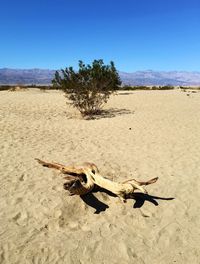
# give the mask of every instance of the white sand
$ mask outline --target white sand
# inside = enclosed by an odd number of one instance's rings
[[[96,263],[105,264],[109,263],[124,264],[131,263],[142,264],[200,263],[200,121],[200,93],[190,93],[190,97],[182,91],[140,91],[125,93],[112,97],[106,107],[108,109],[112,108],[111,114],[106,114],[104,118],[93,120],[82,120],[75,110],[66,105],[66,100],[61,92],[54,91],[42,92],[36,89],[23,92],[0,92],[0,192],[0,264],[27,263],[78,263],[83,264]],[[139,180],[145,180],[158,176],[160,181],[147,187],[150,195],[167,198],[174,197],[174,200],[166,200],[154,199],[160,204],[156,207],[152,202],[139,200],[133,209],[136,200],[130,200],[124,205],[119,199],[103,193],[95,193],[84,202],[79,196],[69,197],[63,187],[63,180],[57,172],[42,167],[33,159],[37,157],[49,161],[54,161],[66,164],[88,161],[96,163],[103,175],[118,181],[134,177]],[[95,201],[95,197],[99,200],[99,204]]]

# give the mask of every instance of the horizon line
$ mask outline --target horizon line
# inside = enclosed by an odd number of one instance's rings
[[[129,71],[119,70],[117,69],[118,72],[124,73],[128,73],[132,74],[130,73],[141,72],[191,72],[189,73],[193,72],[197,72],[200,73],[200,70],[161,70],[145,69],[141,69],[133,71]],[[0,70],[42,70],[57,71],[63,69],[67,68],[66,67],[62,68],[62,66],[60,69],[44,68],[35,67],[27,68],[18,68],[12,67],[14,68],[6,67],[0,67]]]

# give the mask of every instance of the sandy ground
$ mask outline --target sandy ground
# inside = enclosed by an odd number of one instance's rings
[[[111,110],[97,119],[83,120],[74,109],[66,105],[66,100],[61,92],[55,91],[43,92],[37,89],[21,92],[0,92],[0,221],[0,264],[27,263],[66,263],[83,264],[96,263],[105,264],[110,263],[121,264],[134,263],[143,264],[200,263],[200,123],[200,93],[185,93],[178,90],[172,91],[139,91],[123,93],[112,97],[106,107]],[[158,176],[160,181],[147,187],[150,196],[141,196],[124,204],[119,199],[103,193],[94,193],[82,199],[78,196],[69,197],[63,186],[64,181],[59,173],[41,166],[33,159],[37,157],[49,161],[54,161],[67,164],[89,161],[96,163],[102,174],[114,180],[120,181],[130,178],[145,180]]]

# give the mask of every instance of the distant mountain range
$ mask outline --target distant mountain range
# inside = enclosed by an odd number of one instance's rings
[[[55,72],[55,70],[33,69],[15,69],[3,68],[1,69],[0,70],[0,84],[20,84],[18,85],[27,84],[50,84],[52,79],[53,79]]]
[[[189,86],[200,85],[200,72],[174,71],[164,72],[166,71],[157,71],[147,70],[145,71],[138,71],[130,73],[123,72],[119,72],[120,77],[124,85],[158,85]],[[2,68],[0,71],[0,84],[13,84],[24,85],[22,84],[46,85],[51,84],[51,80],[54,78],[55,70],[41,69],[16,69]]]
[[[175,71],[171,71],[167,72],[163,71],[157,71],[148,70],[144,71],[138,71],[131,73],[119,72],[121,79],[124,84],[137,85],[151,85],[149,86],[156,85],[160,85],[187,86],[193,86],[200,85],[200,72]]]

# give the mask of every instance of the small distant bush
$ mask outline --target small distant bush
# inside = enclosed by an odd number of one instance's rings
[[[150,90],[150,87],[146,86],[136,86],[124,85],[122,88],[122,90],[133,90],[131,91],[138,90]]]
[[[164,85],[166,86],[160,86],[159,85],[158,90],[170,90],[174,89],[174,86],[168,85]]]
[[[46,92],[48,88],[45,86],[44,86],[37,87],[40,89],[40,91],[45,92]]]
[[[193,86],[189,87],[185,86],[180,86],[180,89],[185,92],[188,90],[200,90],[200,87],[191,87]]]
[[[141,85],[139,86],[140,85],[136,86],[124,85],[122,88],[122,90],[149,90],[147,91],[152,90],[169,90],[174,89],[174,87],[169,85],[163,86],[151,86],[153,87]]]
[[[52,86],[46,85],[41,85],[36,88],[39,88],[41,91],[46,92],[47,90],[51,90],[52,88]]]
[[[24,86],[27,88],[39,88],[34,84],[29,84]]]
[[[159,87],[157,86],[153,86],[152,85],[151,90],[159,90]]]
[[[20,91],[27,91],[27,87],[23,86],[12,86],[14,87],[10,87],[9,91],[13,92]]]
[[[126,91],[133,90],[133,87],[128,85],[123,85],[125,86],[121,87],[121,91],[122,90]]]
[[[0,85],[0,91],[5,91],[10,89],[14,86],[6,85]]]
[[[187,90],[192,88],[190,87],[184,86],[180,86],[180,89]]]
[[[108,100],[111,94],[118,89],[118,87],[121,83],[118,73],[115,67],[114,62],[110,62],[110,65],[104,65],[103,60],[94,60],[91,65],[86,65],[81,61],[79,61],[79,68],[77,72],[71,67],[65,69],[61,69],[61,71],[56,71],[55,77],[52,81],[53,87],[64,91],[66,96],[70,101],[73,107],[77,108],[83,116],[87,115],[91,115],[100,113],[102,107]]]

